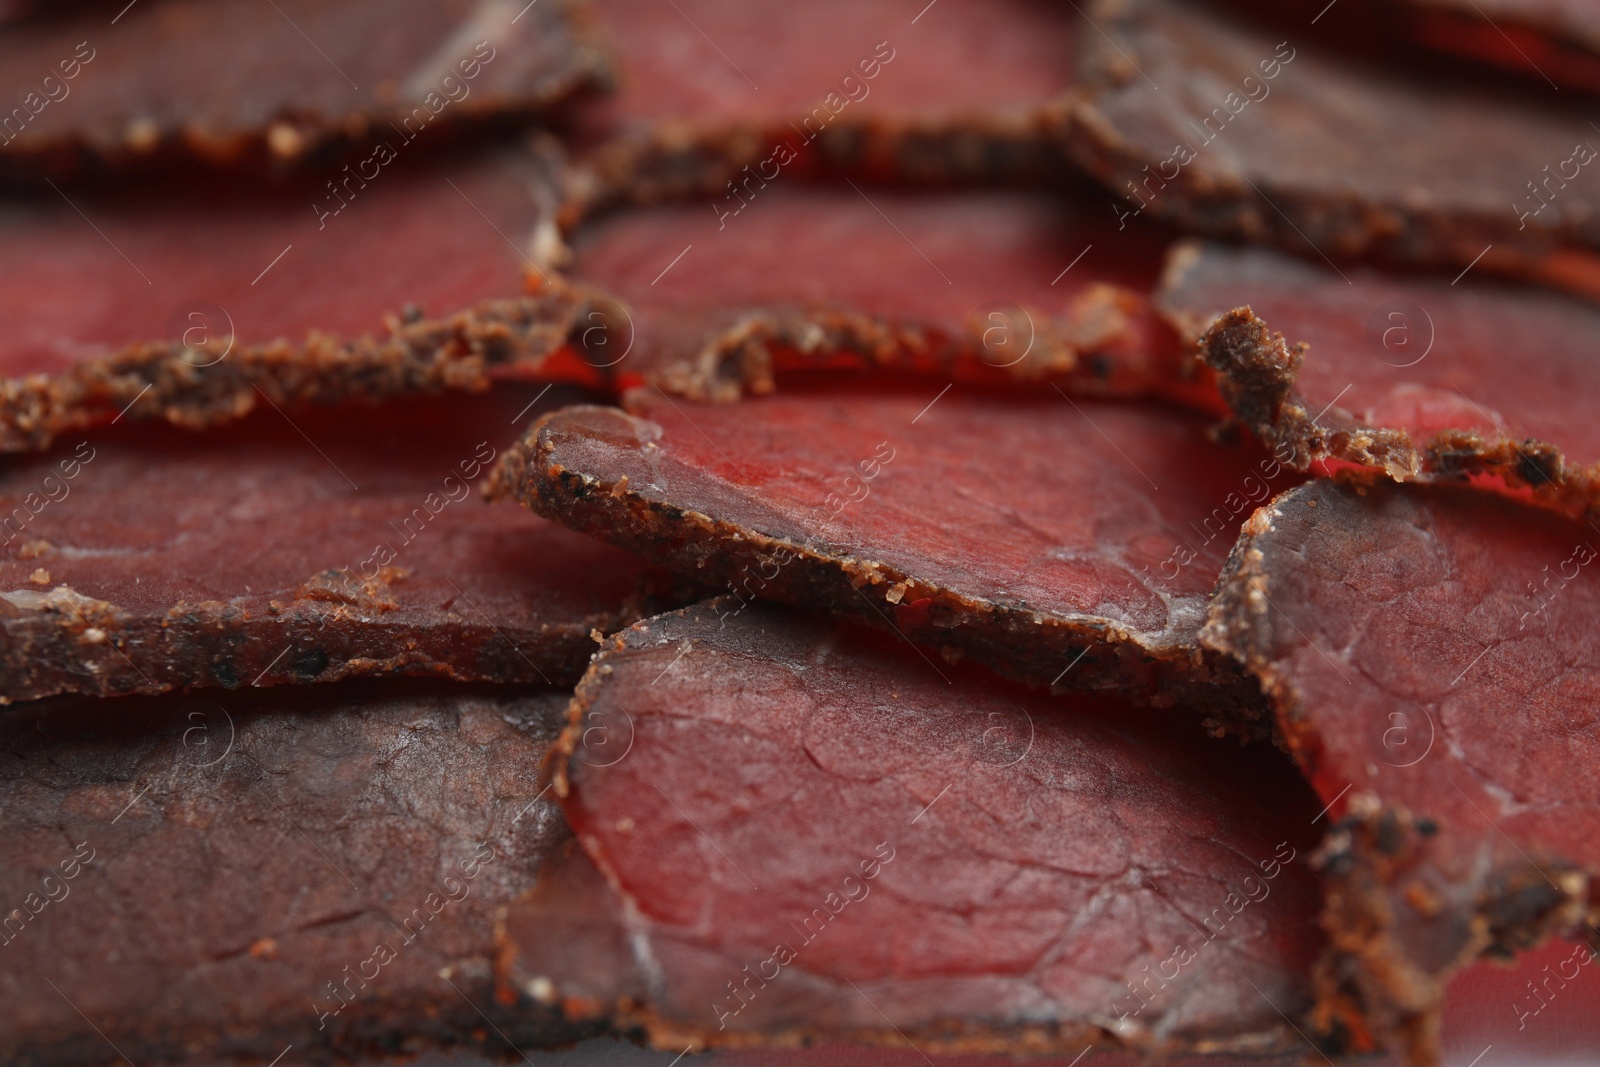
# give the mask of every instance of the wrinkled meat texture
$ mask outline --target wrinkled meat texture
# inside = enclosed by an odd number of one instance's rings
[[[319,409],[294,418],[265,409],[243,423],[202,437],[162,426],[117,427],[9,464],[0,476],[0,637],[6,701],[64,693],[160,692],[178,686],[276,684],[395,672],[495,681],[572,682],[592,651],[589,629],[611,630],[636,618],[657,581],[642,562],[516,509],[486,507],[474,487],[517,431],[512,422],[535,395],[509,388],[487,396],[400,402],[378,409]]]
[[[767,176],[831,169],[909,180],[991,179],[1057,173],[1061,166],[1048,123],[1072,79],[1078,14],[1042,0],[947,0],[920,16],[916,2],[863,3],[841,0],[796,4],[775,0],[684,0],[670,5],[643,0],[597,0],[596,19],[620,52],[618,94],[588,105],[579,126],[580,140],[613,139],[595,159],[615,195],[645,200],[695,190],[718,193],[747,166]]]
[[[1600,588],[1592,571],[1600,538],[1590,526],[1469,489],[1378,484],[1364,490],[1321,480],[1291,491],[1253,517],[1220,587],[1205,641],[1242,659],[1275,698],[1281,733],[1339,823],[1330,841],[1328,921],[1337,951],[1324,969],[1324,1008],[1356,1030],[1366,1025],[1379,1040],[1401,1035],[1423,1059],[1431,1059],[1444,978],[1479,954],[1524,948],[1550,933],[1583,934],[1599,945],[1600,896],[1591,880],[1600,868],[1600,795],[1592,769],[1600,755],[1596,678],[1600,676]]]
[[[1079,1051],[1089,1040],[1148,1050],[1305,1048],[1286,1020],[1309,1006],[1309,966],[1319,948],[1317,879],[1304,862],[1316,802],[1274,749],[1207,740],[1193,725],[1082,696],[1067,700],[1030,695],[977,670],[956,671],[950,685],[895,638],[850,631],[787,609],[756,607],[729,621],[715,602],[644,622],[614,639],[582,684],[562,746],[570,754],[557,785],[583,853],[564,856],[547,886],[516,904],[507,920],[509,977],[516,991],[646,1028],[661,1046],[841,1039],[959,1050]],[[546,945],[546,897],[595,951],[576,967],[572,945]],[[592,872],[571,869],[587,858],[621,900]]]
[[[1200,340],[1200,355],[1216,370],[1223,395],[1239,418],[1269,441],[1280,443],[1300,467],[1328,458],[1382,468],[1398,479],[1456,479],[1491,474],[1510,487],[1529,489],[1546,502],[1579,510],[1592,505],[1597,487],[1588,469],[1600,461],[1600,432],[1587,401],[1600,387],[1592,346],[1600,335],[1600,312],[1588,303],[1552,293],[1494,282],[1401,276],[1348,267],[1342,278],[1331,270],[1265,250],[1186,245],[1175,250],[1158,303],[1183,333]],[[1245,304],[1249,313],[1228,313]]]
[[[0,888],[7,913],[0,983],[0,1055],[12,1065],[80,1064],[171,1061],[203,1049],[209,1059],[267,1063],[292,1043],[297,1063],[470,1039],[485,1028],[480,1008],[514,1041],[572,1037],[573,1029],[527,1011],[512,1021],[493,1004],[492,960],[495,911],[530,886],[542,862],[570,836],[553,799],[540,799],[537,772],[570,695],[546,690],[527,694],[413,684],[229,694],[220,702],[176,698],[130,698],[111,716],[99,700],[56,701],[0,721],[0,808],[7,830],[0,845]]]
[[[498,485],[561,523],[645,554],[722,591],[818,607],[898,630],[955,658],[963,652],[1034,682],[1120,690],[1143,700],[1170,703],[1175,693],[1246,719],[1258,698],[1249,682],[1201,657],[1195,644],[1210,591],[1243,518],[1294,477],[1269,455],[1213,443],[1203,419],[1170,409],[953,389],[948,394],[883,380],[869,393],[800,388],[736,405],[694,406],[639,394],[632,414],[597,406],[555,411],[501,462]]]
[[[546,279],[531,260],[554,238],[555,163],[542,155],[509,155],[408,168],[399,160],[365,187],[354,178],[340,200],[324,186],[300,185],[275,193],[164,191],[40,194],[0,206],[0,320],[8,324],[0,343],[0,386],[0,448],[40,447],[60,432],[125,416],[201,424],[243,415],[266,394],[277,404],[453,388],[484,388],[489,368],[510,363],[533,369],[564,347],[574,325],[583,322],[588,299]]]
[[[1572,178],[1585,164],[1574,159],[1574,146],[1592,139],[1585,111],[1567,109],[1546,86],[1485,85],[1483,74],[1429,68],[1416,52],[1359,59],[1344,42],[1317,44],[1335,30],[1295,23],[1279,26],[1171,0],[1102,0],[1093,13],[1106,35],[1083,35],[1085,95],[1072,109],[1068,147],[1085,167],[1104,181],[1122,211],[1173,219],[1202,231],[1280,243],[1299,252],[1337,257],[1370,254],[1408,261],[1523,270],[1554,244],[1600,245],[1600,202],[1589,183]],[[1536,197],[1526,183],[1545,180],[1543,165],[1569,172]]]
[[[302,163],[335,166],[347,150],[387,143],[398,152],[416,145],[436,147],[462,128],[491,121],[521,121],[547,114],[579,92],[610,81],[601,49],[570,2],[551,0],[525,11],[507,0],[363,0],[330,4],[307,0],[262,4],[247,0],[146,0],[119,13],[113,5],[93,5],[74,19],[41,17],[9,29],[0,44],[0,94],[12,123],[0,132],[0,172],[72,174],[205,163],[250,172]]]
[[[669,390],[701,398],[728,399],[743,391],[770,392],[775,371],[803,366],[881,364],[973,380],[1064,377],[1077,392],[1199,391],[1178,379],[1177,345],[1145,300],[1157,277],[1165,235],[1115,233],[1109,217],[1078,210],[1056,197],[1024,192],[906,193],[838,187],[758,189],[741,197],[620,212],[579,230],[574,239],[573,279],[613,294],[627,305],[630,317],[610,330],[612,369],[625,381],[649,378]]]

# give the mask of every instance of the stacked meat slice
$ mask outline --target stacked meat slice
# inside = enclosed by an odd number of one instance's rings
[[[963,3],[461,2],[425,5],[153,1],[0,11],[0,234],[0,876],[0,1060],[29,1064],[372,1058],[455,1044],[515,1053],[610,1033],[673,1050],[833,1042],[937,1052],[1327,1057],[1386,1050],[1423,1066],[1462,1046],[1440,1014],[1481,959],[1541,953],[1502,983],[1494,1042],[1513,1047],[1569,1002],[1589,1002],[1600,937],[1600,801],[1588,771],[1600,753],[1599,447],[1585,407],[1600,323],[1587,92],[1597,87],[1594,20],[1556,4]]]

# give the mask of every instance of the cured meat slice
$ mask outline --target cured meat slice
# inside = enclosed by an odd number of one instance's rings
[[[1338,822],[1325,848],[1332,955],[1322,970],[1322,1009],[1361,1039],[1403,1038],[1422,1062],[1437,1060],[1437,1011],[1445,978],[1482,953],[1505,954],[1553,934],[1580,934],[1600,946],[1600,795],[1591,772],[1600,750],[1594,707],[1600,590],[1590,569],[1597,539],[1592,527],[1508,500],[1453,487],[1345,486],[1320,480],[1291,491],[1253,516],[1224,576],[1205,634],[1207,645],[1240,657],[1274,699],[1282,735]]]
[[[1180,348],[1148,307],[1166,235],[1118,234],[1109,222],[1056,197],[1026,192],[906,193],[847,186],[761,189],[752,183],[745,199],[678,204],[612,214],[576,232],[572,278],[622,299],[631,318],[615,327],[614,370],[624,384],[649,379],[671,392],[718,400],[771,391],[777,371],[811,366],[882,365],[981,382],[1061,377],[1077,392],[1126,394],[1197,389],[1179,380]]]
[[[947,1],[930,10],[915,2],[855,3],[837,0],[800,4],[730,0],[682,0],[672,5],[640,0],[596,0],[596,16],[620,51],[620,92],[587,110],[578,128],[584,140],[612,142],[595,157],[609,195],[644,200],[692,192],[726,195],[753,174],[771,181],[824,169],[915,181],[1046,176],[1062,169],[1049,126],[1072,79],[1078,14],[1041,0]]]
[[[7,831],[1,844],[0,1056],[18,1066],[104,1063],[124,1055],[133,1063],[176,1062],[202,1051],[208,1060],[268,1063],[291,1045],[298,1062],[415,1051],[422,1045],[476,1040],[494,1046],[569,1040],[583,1031],[531,1010],[512,1018],[493,1002],[492,952],[495,912],[521,892],[569,834],[553,798],[542,798],[536,768],[557,730],[569,693],[507,691],[412,683],[229,694],[222,704],[174,697],[120,700],[113,716],[98,699],[60,701],[8,714],[0,724],[0,808]]]
[[[404,159],[366,183],[352,172],[341,183],[248,196],[169,191],[64,195],[54,192],[0,206],[0,238],[9,252],[0,263],[0,375],[0,449],[40,448],[60,433],[111,420],[156,417],[192,426],[239,416],[266,397],[277,405],[450,388],[483,389],[491,368],[518,365],[525,374],[565,347],[574,327],[587,326],[588,298],[547,279],[531,264],[554,235],[556,183],[546,158],[498,158],[408,169]]]
[[[1591,355],[1600,331],[1600,311],[1583,301],[1535,289],[1497,283],[1399,276],[1349,267],[1342,275],[1265,250],[1186,245],[1174,250],[1158,303],[1182,332],[1199,340],[1200,357],[1216,371],[1221,391],[1235,415],[1301,468],[1328,459],[1376,467],[1399,479],[1485,479],[1531,493],[1552,506],[1580,512],[1596,501],[1595,465],[1600,462],[1600,433],[1584,399],[1600,387],[1600,372]]]
[[[325,166],[353,148],[369,149],[380,143],[440,145],[465,128],[548,116],[568,99],[611,80],[604,54],[570,1],[558,0],[527,9],[506,0],[358,0],[334,4],[289,0],[263,5],[246,0],[147,0],[124,11],[112,4],[81,5],[74,18],[38,17],[7,28],[0,56],[0,174],[64,174],[205,164],[250,172],[301,164]]]
[[[1600,205],[1591,183],[1573,180],[1595,155],[1587,114],[1548,103],[1549,92],[1483,85],[1483,74],[1415,69],[1422,57],[1361,59],[1347,51],[1317,47],[1318,29],[1299,22],[1282,29],[1173,0],[1101,0],[1093,17],[1106,33],[1083,36],[1083,97],[1073,106],[1067,133],[1069,150],[1119,198],[1112,210],[1131,224],[1140,213],[1179,221],[1198,230],[1280,243],[1298,252],[1337,258],[1359,255],[1467,267],[1532,270],[1550,246],[1600,244]]]
[[[1408,0],[1416,10],[1412,35],[1432,46],[1471,57],[1555,85],[1591,90],[1600,89],[1600,19],[1591,5],[1574,0]]]
[[[883,380],[860,394],[797,385],[781,394],[735,405],[694,406],[640,394],[630,414],[608,407],[574,407],[551,413],[502,459],[497,485],[555,521],[639,552],[738,597],[729,613],[754,596],[820,608],[895,629],[956,659],[965,653],[1032,682],[1119,691],[1162,704],[1181,694],[1237,726],[1252,717],[1260,695],[1225,662],[1201,657],[1196,639],[1212,586],[1242,519],[1292,476],[1270,456],[1212,442],[1201,417],[1160,408],[923,387]]]
[[[0,698],[19,701],[62,692],[106,694],[162,692],[178,686],[243,686],[318,681],[396,672],[474,680],[572,682],[592,652],[591,629],[612,630],[638,617],[648,595],[665,588],[641,561],[511,508],[486,508],[472,491],[535,398],[512,389],[488,396],[396,403],[380,410],[324,409],[289,417],[272,409],[202,438],[166,427],[121,427],[7,466],[0,478]]]
[[[1317,879],[1304,862],[1317,804],[1274,748],[1212,741],[1190,726],[1095,698],[1034,696],[975,670],[953,671],[949,685],[893,638],[854,632],[784,609],[758,606],[730,620],[715,602],[646,621],[610,640],[574,701],[557,786],[578,841],[507,914],[503,964],[508,985],[528,1001],[645,1030],[662,1047],[845,1040],[955,1051],[1081,1052],[1090,1042],[1160,1052],[1307,1049],[1289,1021],[1310,1005],[1309,968],[1320,946]],[[545,934],[555,923],[573,936],[556,941]]]

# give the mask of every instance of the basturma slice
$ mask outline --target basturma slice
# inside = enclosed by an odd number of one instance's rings
[[[1073,76],[1077,13],[1044,0],[1000,0],[984,4],[949,4],[926,11],[913,0],[868,3],[822,0],[801,4],[739,0],[596,0],[596,17],[619,48],[619,93],[587,107],[578,126],[582,140],[612,140],[593,158],[603,179],[602,197],[647,200],[690,192],[723,195],[749,176],[844,171],[883,180],[938,181],[1055,176],[1064,168],[1051,128]]]
[[[1315,800],[1274,748],[1208,740],[1194,727],[1097,698],[1048,699],[967,669],[947,683],[894,638],[845,630],[785,608],[757,607],[729,621],[714,602],[646,621],[612,639],[582,684],[559,748],[569,755],[556,782],[580,846],[550,863],[536,889],[507,912],[501,977],[535,1004],[560,1004],[574,1020],[607,1016],[618,1028],[643,1028],[661,1048],[844,1040],[954,1051],[1079,1053],[1090,1042],[1150,1052],[1307,1049],[1289,1021],[1310,1007],[1310,968],[1321,946],[1316,875],[1300,859],[1314,839]]]
[[[1600,503],[1600,429],[1585,399],[1600,391],[1600,368],[1592,352],[1600,331],[1600,310],[1586,301],[1512,284],[1386,274],[1352,267],[1339,274],[1271,251],[1188,244],[1175,248],[1157,303],[1183,334],[1199,342],[1200,358],[1216,370],[1221,393],[1237,417],[1301,469],[1329,459],[1379,468],[1398,480],[1459,480],[1487,476],[1561,510],[1579,513]]]
[[[553,372],[575,326],[586,326],[588,298],[547,279],[531,266],[540,242],[554,240],[555,180],[546,157],[509,155],[414,168],[401,158],[366,183],[352,173],[337,185],[250,194],[169,190],[19,197],[0,207],[0,322],[0,451],[43,447],[58,434],[115,419],[160,418],[191,427],[238,417],[266,398],[279,405],[443,389],[483,389],[493,368]]]
[[[0,1059],[19,1067],[101,1063],[126,1055],[132,1063],[177,1062],[202,1051],[208,1061],[269,1062],[291,1044],[301,1063],[409,1052],[429,1044],[484,1041],[503,1049],[483,1020],[513,1042],[547,1043],[583,1035],[553,1015],[523,1011],[514,1020],[494,1005],[492,963],[496,912],[532,884],[536,870],[570,836],[553,800],[540,800],[536,769],[560,727],[569,692],[519,693],[410,682],[402,687],[365,684],[226,695],[222,703],[173,697],[122,700],[112,715],[102,700],[54,701],[0,720],[0,897],[6,910],[0,930]]]
[[[591,355],[591,363],[611,361],[622,382],[650,380],[668,391],[702,399],[731,400],[742,392],[771,392],[775,373],[799,367],[889,366],[975,381],[1062,378],[1073,391],[1124,395],[1197,388],[1179,380],[1180,347],[1148,305],[1166,243],[1164,234],[1117,234],[1110,218],[1082,211],[1060,197],[1024,191],[907,192],[785,185],[768,188],[755,181],[737,197],[617,212],[577,231],[571,277],[623,300],[630,318],[616,325],[610,357]]]
[[[1482,85],[1482,74],[1416,69],[1418,56],[1357,58],[1347,48],[1317,47],[1318,28],[1299,21],[1276,29],[1176,0],[1101,0],[1093,16],[1106,35],[1083,36],[1085,93],[1072,109],[1068,149],[1112,190],[1127,221],[1144,211],[1210,233],[1277,242],[1302,253],[1338,257],[1373,254],[1413,262],[1530,270],[1553,245],[1600,246],[1600,202],[1591,183],[1572,180],[1595,155],[1588,114],[1546,102],[1551,90]]]
[[[1258,713],[1259,693],[1225,658],[1207,659],[1196,645],[1209,594],[1241,521],[1292,476],[1270,456],[1212,442],[1203,417],[1162,408],[925,387],[882,381],[863,393],[802,387],[735,405],[693,406],[639,394],[631,414],[605,407],[573,407],[552,413],[505,455],[496,486],[563,524],[643,554],[737,598],[729,613],[754,596],[814,607],[895,629],[954,660],[964,653],[1031,682],[1120,692],[1161,705],[1180,697],[1242,728]]]
[[[7,28],[0,49],[0,158],[0,174],[69,174],[182,167],[197,162],[244,173],[295,166],[325,167],[353,148],[365,150],[382,141],[437,144],[466,128],[549,116],[577,94],[610,81],[602,51],[568,0],[550,0],[529,11],[510,0],[352,0],[333,5],[310,0],[147,0],[125,11],[99,3],[71,18],[41,15]]]
[[[1466,56],[1560,86],[1594,91],[1600,88],[1600,12],[1583,0],[1406,0],[1414,12],[1410,28],[1411,35],[1429,46]]]
[[[516,509],[485,507],[473,488],[515,432],[512,422],[534,397],[507,389],[488,396],[400,402],[377,409],[321,409],[289,418],[273,409],[203,437],[162,426],[116,427],[35,457],[19,457],[0,474],[0,701],[23,700],[59,693],[156,693],[183,686],[240,686],[319,681],[382,673],[432,674],[462,680],[571,683],[592,651],[591,628],[610,631],[639,617],[657,586],[649,566]]]
[[[1204,640],[1244,662],[1275,701],[1282,735],[1338,822],[1325,849],[1331,955],[1319,973],[1324,1024],[1343,1023],[1362,1045],[1402,1038],[1422,1062],[1437,1061],[1439,999],[1448,976],[1481,954],[1505,955],[1552,935],[1581,935],[1600,946],[1600,794],[1593,771],[1600,749],[1595,707],[1600,694],[1600,586],[1591,569],[1600,539],[1591,527],[1504,498],[1455,487],[1400,486],[1384,481],[1365,489],[1318,481],[1290,491],[1252,517],[1220,586]],[[1517,1013],[1539,1011],[1542,1001],[1530,997]]]

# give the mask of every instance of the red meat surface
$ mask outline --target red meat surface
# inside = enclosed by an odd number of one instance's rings
[[[1089,12],[1105,34],[1083,34],[1081,68],[1085,89],[1074,106],[1065,136],[1075,159],[1102,180],[1131,228],[1145,215],[1176,220],[1191,228],[1335,259],[1363,254],[1461,268],[1531,270],[1552,245],[1600,245],[1600,199],[1582,175],[1594,160],[1596,141],[1585,109],[1543,85],[1522,85],[1435,62],[1418,49],[1385,49],[1368,25],[1336,27],[1339,9],[1315,26],[1316,4],[1288,5],[1307,17],[1287,19],[1283,5],[1262,5],[1247,14],[1169,0],[1101,0]]]
[[[1185,244],[1174,252],[1158,302],[1182,332],[1201,341],[1200,354],[1217,371],[1222,392],[1236,415],[1267,440],[1292,449],[1298,467],[1329,459],[1379,467],[1399,479],[1456,479],[1485,474],[1556,504],[1582,510],[1594,499],[1596,487],[1588,469],[1600,461],[1600,431],[1582,399],[1600,388],[1600,373],[1591,350],[1600,333],[1600,311],[1589,303],[1550,292],[1483,280],[1403,276],[1350,267],[1339,273],[1269,251]],[[1248,314],[1224,314],[1248,304]]]
[[[624,197],[648,197],[689,187],[722,194],[726,181],[742,177],[742,168],[807,172],[822,167],[917,180],[963,177],[1008,178],[1056,170],[1060,158],[1049,137],[1048,120],[1073,79],[1073,49],[1081,20],[1075,11],[1038,0],[945,0],[931,7],[915,0],[863,3],[839,0],[794,4],[773,0],[681,0],[673,5],[637,0],[602,0],[594,5],[598,23],[616,43],[621,71],[617,95],[588,106],[578,127],[583,140],[618,139],[598,159]]]
[[[570,835],[551,796],[542,797],[536,769],[558,727],[569,694],[545,689],[521,693],[413,682],[222,694],[220,702],[171,697],[118,700],[114,716],[100,699],[57,700],[0,718],[0,906],[6,909],[0,933],[0,1056],[19,1067],[74,1064],[178,1062],[199,1052],[217,1062],[267,1062],[285,1053],[305,1063],[387,1054],[444,1043],[569,1040],[582,1032],[531,1011],[510,1019],[491,999],[495,912],[526,889],[541,864]]]
[[[542,117],[579,93],[609,81],[609,67],[571,2],[551,0],[532,8],[495,0],[358,0],[333,4],[304,0],[146,0],[136,5],[86,4],[72,17],[42,15],[7,29],[0,56],[0,172],[70,174],[206,164],[248,172],[300,163],[326,167],[349,149],[383,141],[438,145],[461,127]]]
[[[116,427],[8,464],[0,478],[0,697],[14,701],[64,692],[107,694],[164,691],[175,687],[267,685],[399,672],[472,680],[572,682],[592,651],[590,629],[611,630],[637,618],[654,580],[643,562],[516,509],[485,507],[474,486],[536,408],[534,392],[508,389],[486,396],[288,414],[267,407],[240,424],[201,436],[163,426]]]
[[[1599,945],[1600,894],[1592,882],[1600,866],[1600,795],[1590,770],[1600,756],[1600,732],[1595,718],[1600,588],[1590,570],[1600,538],[1590,526],[1472,490],[1379,483],[1365,489],[1320,481],[1290,491],[1254,516],[1221,584],[1205,637],[1210,646],[1237,655],[1274,699],[1282,735],[1338,822],[1326,846],[1332,956],[1323,971],[1323,1011],[1377,1040],[1403,1039],[1423,1062],[1436,1059],[1437,1013],[1445,979],[1482,953],[1507,954],[1555,933],[1584,936]]]
[[[59,432],[109,420],[125,409],[128,420],[162,416],[189,424],[228,419],[251,409],[264,391],[277,403],[444,388],[484,388],[490,366],[517,362],[531,368],[565,345],[572,324],[581,320],[583,299],[545,280],[533,264],[538,226],[553,224],[552,187],[541,160],[509,155],[410,168],[402,158],[363,187],[355,178],[339,198],[322,186],[243,195],[240,190],[41,193],[0,205],[0,320],[7,324],[0,342],[0,387],[0,447],[38,447]]]
[[[1413,31],[1415,37],[1428,45],[1526,75],[1542,84],[1593,91],[1600,89],[1600,12],[1583,0],[1408,0],[1417,11]]]
[[[612,639],[581,686],[571,712],[557,788],[583,851],[565,854],[506,918],[506,978],[523,997],[645,1029],[661,1047],[850,1039],[942,1050],[1079,1051],[1089,1042],[1155,1051],[1307,1049],[1290,1023],[1309,1003],[1308,967],[1319,948],[1317,879],[1305,862],[1316,804],[1275,749],[1208,740],[1196,728],[1092,698],[1048,699],[967,669],[945,681],[894,638],[847,630],[783,608],[757,607],[730,620],[712,603],[646,621]],[[573,936],[559,943],[541,935],[555,920]]]
[[[1293,478],[1272,456],[1211,441],[1205,419],[1170,409],[1071,400],[1049,389],[1045,396],[912,386],[887,380],[857,394],[824,385],[731,405],[697,406],[639,393],[630,415],[613,408],[575,407],[550,414],[501,464],[499,485],[552,519],[649,556],[740,598],[774,598],[891,626],[956,658],[965,652],[1032,681],[1121,691],[1165,703],[1178,691],[1220,711],[1245,713],[1254,687],[1199,656],[1195,641],[1213,582],[1251,505]]]
[[[632,319],[618,328],[614,370],[625,381],[651,378],[673,391],[720,399],[771,389],[775,372],[820,364],[882,364],[973,380],[1060,377],[1076,392],[1127,394],[1164,392],[1212,395],[1178,379],[1178,347],[1147,305],[1166,243],[1165,233],[1118,234],[1113,220],[1051,195],[1025,192],[910,193],[846,186],[796,188],[780,181],[737,197],[620,212],[578,230],[571,276],[621,298]]]

